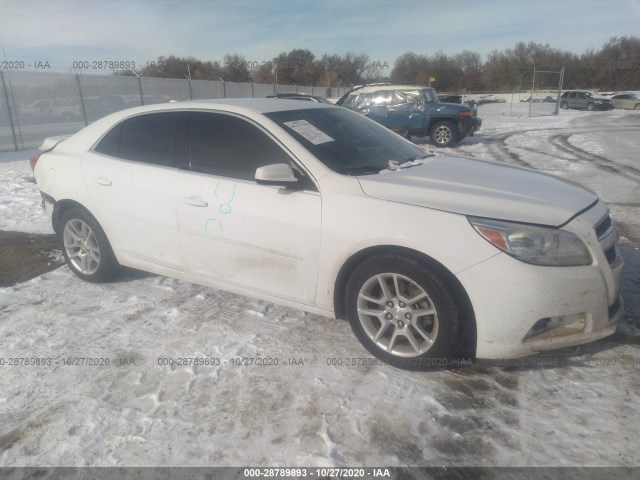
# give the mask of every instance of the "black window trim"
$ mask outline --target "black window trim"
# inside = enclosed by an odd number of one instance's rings
[[[261,131],[288,155],[292,161],[311,181],[316,190],[310,190],[312,191],[320,192],[320,191],[317,181],[309,171],[285,145],[269,131],[249,117],[235,112],[231,112],[223,110],[198,108],[186,110],[189,112],[214,113],[221,114],[238,118],[247,122]],[[194,171],[190,169],[185,171],[194,174],[212,176],[226,178],[236,181],[243,181],[249,183],[256,184],[255,180],[240,179],[235,177],[228,177],[221,175],[215,175],[207,173]],[[190,123],[189,125],[189,146],[190,144]],[[191,162],[190,154],[189,150],[189,167]]]
[[[210,174],[177,167],[172,165],[161,165],[143,162],[110,155],[94,150],[103,139],[107,135],[114,129],[118,127],[126,121],[139,116],[161,113],[184,112],[189,113],[193,112],[214,113],[228,115],[236,117],[249,123],[253,126],[259,129],[288,155],[294,164],[308,177],[315,189],[313,190],[305,189],[306,192],[321,192],[317,180],[298,158],[281,141],[265,128],[251,118],[236,112],[215,109],[197,108],[183,108],[179,109],[170,109],[156,110],[136,113],[120,120],[105,131],[93,144],[89,149],[89,152],[95,154],[122,161],[154,167],[177,170],[192,174],[223,178],[250,184],[257,185],[257,182],[249,180]],[[190,117],[188,123],[188,149],[190,142]],[[191,163],[190,150],[188,150],[189,162],[189,168]]]
[[[139,165],[144,165],[151,167],[184,171],[185,170],[173,165],[164,165],[151,163],[107,154],[102,152],[96,151],[97,147],[110,132],[119,127],[125,122],[137,117],[157,113],[180,113],[184,111],[182,110],[167,109],[169,110],[161,110],[145,112],[139,112],[122,119],[113,125],[96,140],[88,150],[89,153],[103,156],[108,158],[112,158],[121,161]],[[122,130],[121,128],[119,136],[121,141],[122,135]]]

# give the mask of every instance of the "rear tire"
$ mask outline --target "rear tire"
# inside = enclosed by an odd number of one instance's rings
[[[588,103],[586,109],[588,111],[593,111],[594,109],[594,104],[592,103]]]
[[[460,345],[461,315],[456,305],[455,296],[442,277],[435,269],[410,257],[391,253],[374,256],[362,262],[353,272],[347,284],[345,297],[348,317],[354,334],[368,351],[381,360],[396,367],[409,370],[423,370],[432,367],[446,367]]]
[[[636,104],[634,108],[636,110],[640,110],[640,104]]]
[[[60,219],[58,236],[62,251],[68,266],[74,274],[83,280],[95,283],[105,282],[115,277],[119,272],[120,268],[106,235],[95,218],[89,212],[82,208],[72,208],[64,213]]]

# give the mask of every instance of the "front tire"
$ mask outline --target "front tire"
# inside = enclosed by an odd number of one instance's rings
[[[346,293],[347,318],[355,335],[367,350],[381,360],[399,368],[410,370],[421,370],[436,366],[446,366],[458,348],[461,326],[460,313],[456,305],[455,297],[439,273],[431,267],[410,257],[394,254],[384,254],[367,259],[354,270],[347,284]]]
[[[566,110],[570,109],[569,108],[569,106],[567,102],[562,102],[561,105],[561,109]]]
[[[95,218],[88,212],[81,208],[72,208],[63,214],[60,221],[61,228],[58,235],[62,251],[68,266],[78,277],[86,281],[97,283],[107,281],[115,277],[119,271],[119,266],[106,235]]]
[[[431,130],[430,135],[431,143],[436,146],[441,148],[450,147],[455,143],[459,133],[456,128],[451,122],[446,121],[442,121],[435,124]]]
[[[594,104],[592,103],[588,103],[590,104],[587,104],[586,110],[589,111],[593,111],[594,109]]]

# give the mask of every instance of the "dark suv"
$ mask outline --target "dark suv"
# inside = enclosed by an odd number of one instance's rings
[[[609,110],[613,108],[610,99],[591,91],[585,90],[571,90],[563,93],[560,102],[560,107],[563,109],[585,109],[590,111],[595,110]]]
[[[462,140],[467,134],[471,135],[480,128],[482,121],[477,116],[477,110],[465,105],[439,102],[435,89],[429,87],[391,84],[369,84],[356,87],[348,92],[335,103],[338,105],[356,111],[389,128],[395,132],[409,139],[412,135],[424,137],[428,135],[435,146],[448,147]]]

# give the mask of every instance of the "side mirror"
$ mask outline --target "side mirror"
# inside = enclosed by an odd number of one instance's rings
[[[257,168],[255,176],[255,179],[258,184],[282,186],[288,187],[297,184],[298,180],[295,176],[293,170],[290,165],[283,163],[273,164]]]

